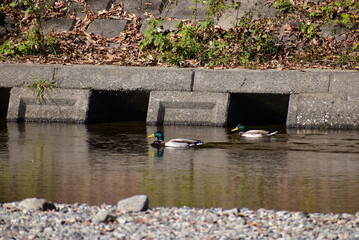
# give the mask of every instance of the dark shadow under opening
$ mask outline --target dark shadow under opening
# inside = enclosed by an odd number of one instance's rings
[[[238,93],[236,94],[231,94],[230,99],[230,103],[228,113],[228,126],[234,126],[240,123],[246,125],[285,125],[286,123],[289,101],[289,94],[264,94],[242,93]]]
[[[10,92],[11,88],[0,88],[0,119],[6,119],[7,115],[8,108],[10,96]]]
[[[136,91],[132,92],[108,91],[93,91],[90,100],[88,119],[86,123],[113,122],[141,121],[146,121],[148,105],[149,101],[149,93]]]

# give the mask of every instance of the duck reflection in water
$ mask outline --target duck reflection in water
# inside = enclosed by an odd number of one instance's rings
[[[148,156],[151,158],[162,158],[164,154],[164,148],[162,147],[157,147],[155,149],[157,150],[153,151],[149,151],[148,153]]]

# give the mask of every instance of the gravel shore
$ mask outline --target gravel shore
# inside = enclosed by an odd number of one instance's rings
[[[112,205],[90,206],[86,204],[55,204],[56,210],[20,210],[18,202],[0,204],[0,239],[359,239],[359,212],[354,215],[350,214],[332,214],[279,211],[263,209],[251,210],[246,208],[236,209],[223,209],[219,208],[197,209],[185,207],[179,208],[168,208],[158,207],[144,211],[125,212]]]

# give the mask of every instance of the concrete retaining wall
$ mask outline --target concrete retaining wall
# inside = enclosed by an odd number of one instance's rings
[[[8,89],[19,87],[24,87],[34,79],[53,80],[57,82],[58,92],[62,89],[75,89],[79,90],[127,92],[149,93],[148,105],[147,118],[147,124],[184,124],[225,126],[229,120],[228,110],[233,100],[232,96],[239,94],[256,94],[289,95],[289,99],[286,123],[287,127],[322,128],[359,128],[359,72],[355,71],[313,70],[300,71],[258,70],[213,70],[193,69],[129,67],[78,65],[70,66],[56,65],[0,64],[0,89]],[[20,97],[21,91],[11,90],[7,120],[35,120],[24,116],[20,117],[20,112],[12,106],[19,106]],[[70,121],[86,122],[88,116],[83,113],[82,118],[68,117]],[[66,97],[66,93],[55,92]],[[238,115],[242,114],[239,106]],[[45,116],[43,112],[37,116]],[[37,109],[45,109],[44,106]]]
[[[44,99],[40,101],[40,99],[36,99],[32,90],[25,87],[20,88],[15,86],[11,91],[8,111],[7,116],[7,121],[50,121],[73,122],[80,122],[84,121],[88,118],[89,106],[89,101],[91,94],[91,90],[67,89],[54,89],[46,93]]]
[[[225,126],[227,122],[227,114],[229,102],[229,93],[193,92],[185,91],[187,92],[171,91],[152,91],[150,97],[150,102],[146,121],[149,124],[172,124],[195,125],[208,125]]]

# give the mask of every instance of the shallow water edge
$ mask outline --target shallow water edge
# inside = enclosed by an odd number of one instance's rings
[[[267,128],[280,131],[275,137],[257,140],[248,140],[240,138],[225,128],[178,126],[147,126],[141,123],[101,124],[90,125],[31,123],[20,124],[14,123],[2,123],[0,130],[0,202],[8,202],[20,200],[29,197],[39,197],[48,199],[54,202],[98,204],[115,204],[117,200],[138,194],[147,194],[151,200],[150,207],[180,207],[184,206],[200,208],[222,207],[227,209],[247,207],[251,209],[261,208],[292,211],[317,212],[356,213],[359,208],[358,202],[352,199],[359,199],[359,152],[359,131],[291,130],[275,126],[266,126]],[[166,139],[177,137],[196,137],[207,143],[199,148],[182,150],[174,149],[157,149],[150,146],[152,140],[146,137],[159,129],[164,131]]]

